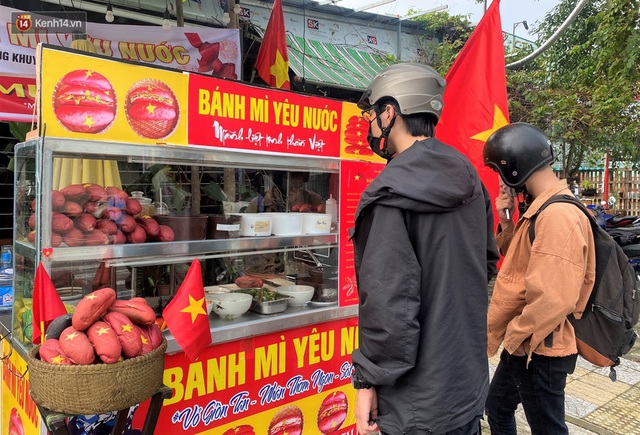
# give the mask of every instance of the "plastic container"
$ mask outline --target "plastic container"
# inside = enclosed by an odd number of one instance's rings
[[[326,200],[326,208],[325,208],[327,215],[328,213],[331,217],[331,222],[334,227],[337,225],[338,212],[337,201],[332,197],[334,196],[330,195],[330,198]]]
[[[241,236],[270,236],[271,234],[272,222],[271,217],[263,213],[231,213],[230,215],[240,216],[241,218],[240,232]]]
[[[143,196],[143,191],[132,191],[130,197],[137,200],[140,204],[142,208],[141,215],[145,215],[152,216],[155,214],[155,208],[152,204],[152,200]]]
[[[329,234],[331,230],[331,215],[327,214],[317,213],[302,213],[304,221],[303,222],[303,234]]]
[[[284,236],[297,235],[303,234],[303,218],[302,214],[298,213],[274,212],[268,212],[262,214],[271,217],[272,221],[271,234]]]

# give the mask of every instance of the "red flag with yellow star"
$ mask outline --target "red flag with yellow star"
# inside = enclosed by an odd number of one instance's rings
[[[36,270],[34,281],[34,286],[32,304],[32,343],[36,344],[40,344],[44,343],[46,330],[51,321],[60,316],[67,314],[66,309],[52,282],[50,277],[40,261]]]
[[[509,123],[504,48],[499,7],[500,0],[494,0],[474,30],[445,77],[447,83],[444,94],[444,108],[436,129],[436,138],[454,147],[466,155],[477,170],[492,198],[496,197],[499,192],[498,174],[484,165],[482,155],[484,143],[495,130]]]
[[[192,263],[183,282],[175,296],[163,311],[163,316],[168,328],[177,342],[190,360],[195,361],[202,350],[212,343],[208,315],[206,309],[205,299],[201,271],[201,265],[196,257]]]
[[[281,0],[275,0],[269,21],[260,47],[257,55],[255,67],[259,76],[271,87],[286,89],[290,89],[289,72],[289,62],[287,50],[283,11],[282,7]]]

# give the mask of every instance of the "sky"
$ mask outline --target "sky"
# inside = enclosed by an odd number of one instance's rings
[[[385,15],[386,13],[405,16],[410,8],[422,11],[430,10],[440,6],[448,6],[443,10],[452,15],[464,15],[471,14],[470,19],[472,23],[478,23],[484,11],[484,3],[476,4],[474,0],[395,0],[395,1],[366,11]],[[561,0],[501,0],[500,7],[502,26],[503,30],[509,33],[513,32],[513,24],[525,20],[532,26],[537,21],[542,21],[547,12],[551,11]],[[343,7],[354,8],[377,3],[381,0],[342,0],[337,4]],[[515,34],[526,39],[535,39],[521,24],[515,27]],[[491,0],[487,0],[487,7],[491,4]]]

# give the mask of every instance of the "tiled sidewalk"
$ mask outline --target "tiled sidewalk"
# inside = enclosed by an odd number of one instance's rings
[[[640,362],[634,361],[640,352],[637,345],[628,357],[624,359],[616,369],[617,375],[617,381],[613,382],[608,378],[609,368],[597,368],[579,357],[575,372],[568,378],[566,390],[566,418],[569,428],[569,433],[582,435],[593,434],[640,434]],[[516,413],[519,434],[531,434],[521,406]],[[499,355],[490,359],[491,376],[499,360]],[[489,433],[488,425],[484,422],[483,433]]]

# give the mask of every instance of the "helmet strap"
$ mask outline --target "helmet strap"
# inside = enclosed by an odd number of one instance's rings
[[[388,151],[388,137],[393,126],[397,115],[395,115],[391,120],[387,127],[383,127],[381,121],[380,116],[376,116],[376,120],[379,127],[382,133],[379,137],[375,137],[371,135],[371,129],[369,129],[369,133],[368,140],[371,148],[374,153],[385,159],[389,161],[393,158],[395,154],[390,154]]]

